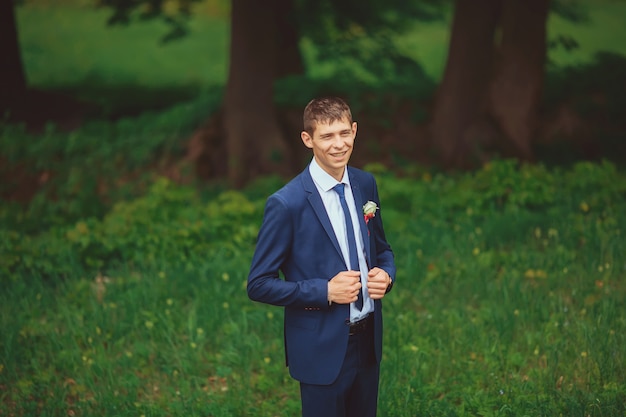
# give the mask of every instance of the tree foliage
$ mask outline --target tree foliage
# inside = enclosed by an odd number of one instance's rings
[[[161,39],[162,42],[167,42],[184,37],[189,31],[188,22],[192,12],[192,6],[203,0],[98,0],[98,6],[108,8],[112,10],[112,14],[107,22],[110,25],[126,25],[136,21],[141,21],[158,19],[162,19],[169,26],[169,30]]]

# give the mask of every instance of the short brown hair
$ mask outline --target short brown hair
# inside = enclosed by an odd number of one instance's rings
[[[303,123],[304,131],[312,136],[317,123],[330,123],[346,119],[351,125],[353,122],[350,108],[345,101],[337,97],[323,97],[311,100],[304,109],[303,118]]]

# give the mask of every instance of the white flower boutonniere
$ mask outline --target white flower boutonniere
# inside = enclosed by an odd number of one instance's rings
[[[371,201],[367,201],[365,205],[363,207],[364,221],[365,219],[366,224],[368,224],[369,220],[374,217],[376,212],[379,208],[375,202]]]

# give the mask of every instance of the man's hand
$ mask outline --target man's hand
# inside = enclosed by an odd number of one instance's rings
[[[367,286],[369,295],[371,299],[382,299],[386,293],[388,287],[391,282],[391,278],[388,273],[381,269],[382,268],[375,267],[368,272],[368,277]]]
[[[362,286],[360,280],[360,271],[342,271],[333,277],[328,283],[328,299],[330,303],[347,304],[357,301],[358,294]]]

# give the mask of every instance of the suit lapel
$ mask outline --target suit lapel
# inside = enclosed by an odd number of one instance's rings
[[[308,193],[308,200],[311,205],[314,212],[330,239],[337,252],[343,261],[343,256],[333,228],[323,203],[311,176],[307,165],[302,174],[302,182],[304,190]]]
[[[364,216],[362,215],[363,209],[364,201],[361,194],[359,182],[357,180],[355,175],[353,175],[352,171],[348,167],[348,174],[350,178],[350,183],[353,195],[356,208],[357,217],[359,218],[359,222],[362,239],[364,243],[366,255],[366,259],[369,269],[371,264],[370,249],[370,242],[367,224],[365,222]]]

